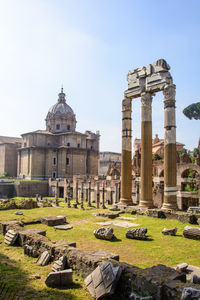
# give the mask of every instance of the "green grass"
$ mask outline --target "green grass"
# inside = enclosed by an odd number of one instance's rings
[[[73,225],[73,229],[66,231],[60,231],[42,224],[38,224],[26,226],[28,228],[38,228],[47,230],[47,236],[53,241],[64,239],[68,241],[75,241],[77,244],[77,248],[84,250],[96,250],[100,249],[121,255],[119,260],[143,268],[150,267],[159,263],[169,266],[174,266],[179,263],[184,262],[200,267],[200,263],[198,254],[200,250],[200,241],[185,239],[182,235],[183,228],[187,225],[174,220],[156,219],[144,216],[138,216],[123,214],[123,216],[135,217],[134,223],[140,224],[140,227],[147,227],[149,239],[148,241],[134,240],[126,239],[125,234],[128,229],[113,226],[117,241],[110,242],[96,239],[93,234],[94,230],[100,227],[96,222],[104,221],[108,221],[108,218],[98,217],[94,217],[91,213],[104,210],[91,209],[83,211],[79,209],[68,209],[64,203],[60,203],[60,207],[43,208],[28,210],[21,210],[24,215],[22,216],[15,215],[16,210],[0,211],[0,220],[11,220],[15,219],[20,220],[36,219],[42,216],[65,215],[69,223]],[[51,270],[51,265],[40,267],[35,263],[36,259],[24,256],[22,247],[9,247],[4,244],[2,235],[0,235],[0,270],[1,277],[6,281],[9,286],[15,286],[24,293],[23,298],[28,299],[27,293],[30,293],[30,299],[92,299],[83,284],[83,280],[75,275],[74,280],[75,284],[71,289],[61,290],[47,288],[44,282],[47,275]],[[168,228],[177,227],[178,231],[176,236],[164,236],[161,232],[164,227]],[[40,275],[41,279],[29,279],[34,275]]]

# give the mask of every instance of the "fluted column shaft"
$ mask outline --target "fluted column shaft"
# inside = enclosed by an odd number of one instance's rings
[[[164,143],[164,200],[162,208],[167,209],[177,209],[177,185],[176,162],[176,129],[175,106],[175,101],[176,85],[169,85],[165,87],[163,92],[164,96],[164,126],[165,130]]]
[[[132,111],[131,106],[132,108],[132,100],[129,98],[125,98],[122,102],[122,145],[121,178],[121,194],[120,201],[117,205],[132,205],[132,152],[132,120],[131,115]]]
[[[141,96],[141,185],[140,183],[141,188],[141,192],[139,206],[142,208],[152,208],[153,206],[152,193],[152,94],[148,93],[143,93]]]

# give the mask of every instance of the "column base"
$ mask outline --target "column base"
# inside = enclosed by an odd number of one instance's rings
[[[140,200],[139,205],[138,207],[144,209],[150,209],[154,208],[153,202],[152,201]]]
[[[122,206],[132,206],[133,204],[133,203],[132,199],[120,198],[120,202],[117,203],[117,205]]]
[[[168,209],[177,210],[178,209],[177,205],[176,205],[169,203],[163,203],[162,207],[160,208],[163,209]]]

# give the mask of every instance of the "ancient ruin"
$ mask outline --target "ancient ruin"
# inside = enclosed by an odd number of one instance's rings
[[[175,93],[176,87],[173,83],[172,77],[169,71],[170,67],[162,58],[154,63],[128,72],[127,76],[128,84],[128,89],[124,92],[125,97],[122,103],[122,154],[121,177],[121,196],[119,205],[132,205],[132,199],[131,195],[132,189],[132,170],[131,166],[132,160],[132,151],[131,147],[132,131],[131,117],[132,111],[132,99],[141,97],[142,116],[141,133],[141,189],[139,206],[142,208],[153,208],[152,191],[152,113],[151,108],[153,96],[156,92],[163,91],[164,97],[164,126],[165,130],[164,165],[164,199],[163,208],[177,209],[176,196],[176,132],[175,109]]]

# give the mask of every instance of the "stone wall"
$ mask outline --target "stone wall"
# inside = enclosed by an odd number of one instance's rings
[[[48,181],[16,181],[14,184],[14,195],[20,197],[29,197],[34,196],[37,194],[41,195],[42,196],[48,196]]]
[[[13,197],[14,193],[14,184],[8,183],[0,183],[0,198],[2,198]]]

